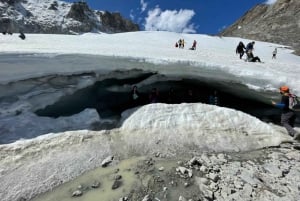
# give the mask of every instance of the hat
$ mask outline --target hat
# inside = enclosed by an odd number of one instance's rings
[[[289,92],[289,87],[287,86],[282,86],[278,89],[280,89],[280,91],[287,92]]]

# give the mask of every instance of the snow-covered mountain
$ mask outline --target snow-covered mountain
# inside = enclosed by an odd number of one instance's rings
[[[0,0],[0,31],[9,33],[20,32],[28,33],[67,34],[87,32],[106,32],[111,33],[120,32],[135,31],[139,30],[138,25],[133,23],[129,20],[125,19],[118,13],[111,13],[104,11],[93,10],[84,2],[69,3],[57,0]]]

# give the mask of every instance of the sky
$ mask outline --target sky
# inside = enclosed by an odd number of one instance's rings
[[[85,0],[92,9],[101,10],[105,10],[111,12],[120,12],[123,17],[130,19],[135,23],[139,24],[141,30],[160,30],[182,33],[218,34],[222,30],[232,24],[247,12],[251,8],[258,4],[272,4],[278,0],[199,0],[126,0],[128,1],[120,0]],[[79,1],[77,0],[64,0],[70,2]]]

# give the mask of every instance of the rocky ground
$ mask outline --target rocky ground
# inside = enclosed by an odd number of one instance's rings
[[[165,157],[163,153],[156,153],[152,156],[145,157],[141,157],[134,159],[121,160],[118,156],[110,156],[103,161],[101,167],[94,171],[92,175],[85,174],[71,182],[67,183],[44,195],[35,199],[44,201],[51,200],[81,200],[88,201],[99,200],[108,201],[112,200],[127,201],[170,201],[176,200],[183,201],[218,200],[235,201],[266,200],[295,201],[300,199],[300,143],[287,143],[279,146],[255,151],[240,153],[190,153],[185,156],[173,158],[171,157]]]

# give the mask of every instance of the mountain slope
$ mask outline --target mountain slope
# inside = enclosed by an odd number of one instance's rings
[[[272,5],[258,5],[250,10],[243,16],[233,24],[229,27],[220,33],[220,35],[225,36],[230,36],[246,38],[256,40],[266,41],[276,43],[292,46],[296,50],[296,54],[300,55],[300,0],[277,0],[277,2]]]
[[[90,32],[106,32],[111,33],[133,31],[138,31],[139,29],[138,25],[133,23],[130,21],[121,17],[120,13],[111,13],[104,11],[91,10],[88,5],[84,2],[69,3],[61,1],[49,0],[0,0],[0,31],[9,33],[18,32],[32,33],[63,34]],[[112,20],[115,23],[111,23]]]

